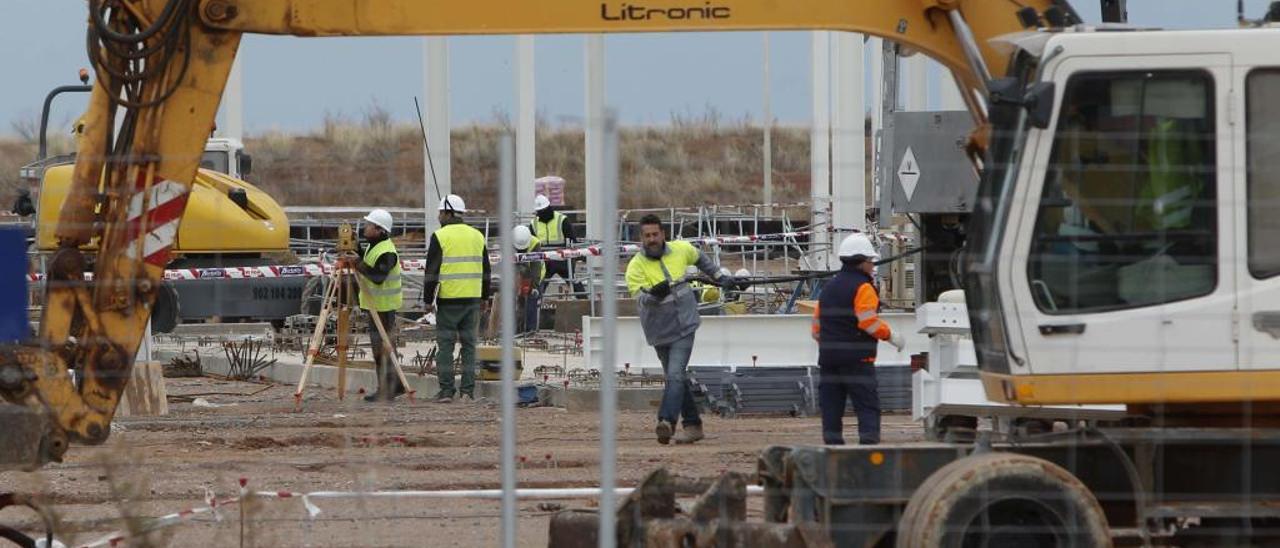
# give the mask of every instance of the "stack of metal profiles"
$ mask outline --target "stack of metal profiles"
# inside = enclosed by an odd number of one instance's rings
[[[788,414],[794,416],[817,415],[819,374],[817,366],[777,367],[758,367],[742,366],[735,369],[727,366],[691,366],[689,370],[695,398],[704,411],[728,417],[744,414]],[[882,411],[902,411],[910,408],[911,400],[910,367],[906,366],[877,366],[876,371]]]
[[[912,399],[911,368],[907,365],[877,365],[876,370],[878,385],[878,393],[882,411],[907,411],[911,409]]]

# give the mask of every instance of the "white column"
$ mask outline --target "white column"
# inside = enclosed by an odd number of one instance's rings
[[[814,254],[813,269],[832,269],[834,264],[834,254],[829,249],[830,237],[827,231],[830,220],[830,143],[829,139],[830,125],[830,53],[831,31],[813,31],[811,37],[812,105],[811,128],[811,197],[812,215],[811,222],[814,227],[814,233],[811,240],[819,251]]]
[[[772,217],[773,211],[772,205],[773,201],[772,166],[772,129],[773,121],[771,106],[770,34],[766,30],[763,34],[763,53],[763,75],[762,92],[763,148],[762,152],[763,162],[762,170],[763,178],[763,203],[766,204],[764,211],[765,216]]]
[[[870,66],[866,77],[870,85],[871,96],[869,97],[871,122],[871,156],[873,163],[879,157],[881,144],[877,137],[883,128],[883,88],[882,84],[883,70],[882,38],[870,38],[866,43],[865,49],[870,61]],[[879,188],[873,185],[871,193],[872,197],[871,204],[879,204]],[[879,168],[873,165],[873,169]]]
[[[516,209],[523,218],[532,216],[535,187],[534,183],[536,164],[536,130],[535,39],[533,35],[519,35],[516,42],[516,93],[518,105],[518,114],[516,144]]]
[[[234,62],[224,91],[222,101],[223,119],[216,133],[223,137],[235,139],[242,141],[244,137],[243,114],[243,84],[242,65],[243,49],[241,49]]]
[[[586,35],[585,48],[585,169],[584,177],[586,216],[586,238],[593,241],[602,241],[610,223],[601,207],[596,207],[600,202],[603,179],[603,136],[605,81],[605,59],[604,36],[599,34]]]
[[[922,111],[929,110],[928,93],[928,69],[929,59],[922,54],[918,53],[908,58],[902,58],[900,62],[906,77],[898,81],[905,81],[903,111]]]
[[[424,203],[426,210],[426,225],[428,233],[438,228],[437,209],[440,199],[451,192],[451,159],[449,108],[449,59],[447,37],[425,37],[424,42],[424,80],[427,137],[430,148],[430,157],[424,158]],[[462,196],[465,201],[475,202],[473,197]],[[432,180],[432,169],[434,169],[434,184]]]
[[[940,105],[940,110],[967,110],[967,106],[954,77],[950,70],[940,65],[937,65],[939,73]]]
[[[864,49],[862,35],[845,32],[834,32],[833,37],[832,60],[831,64],[835,75],[831,98],[833,114],[832,135],[832,182],[831,186],[832,224],[835,228],[866,230],[865,126]],[[833,237],[837,242],[844,237],[845,233],[835,233]]]

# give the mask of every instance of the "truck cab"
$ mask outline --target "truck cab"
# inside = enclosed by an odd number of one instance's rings
[[[235,179],[244,179],[252,172],[252,157],[244,151],[244,145],[240,140],[232,138],[216,137],[207,140],[200,164],[201,168],[223,173]]]

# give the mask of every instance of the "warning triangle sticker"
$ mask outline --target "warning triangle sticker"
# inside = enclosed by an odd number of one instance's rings
[[[912,199],[915,190],[920,176],[920,169],[912,150],[909,146],[906,150],[897,172],[898,178],[908,201]]]

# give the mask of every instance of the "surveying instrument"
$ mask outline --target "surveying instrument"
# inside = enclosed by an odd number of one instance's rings
[[[326,286],[317,322],[306,352],[305,364],[295,392],[295,409],[300,411],[304,387],[315,360],[325,342],[327,322],[336,309],[336,357],[338,372],[338,399],[344,401],[346,390],[346,371],[350,342],[354,331],[351,324],[352,313],[358,306],[358,290],[367,290],[367,282],[358,273],[353,265],[359,258],[354,230],[349,223],[339,225],[338,242],[335,250],[338,258],[330,274],[325,275]],[[393,343],[378,314],[374,311],[368,311],[371,322],[381,337],[384,359],[389,359],[412,402],[416,391],[411,387],[397,357]],[[374,372],[378,377],[378,363],[375,357]]]

